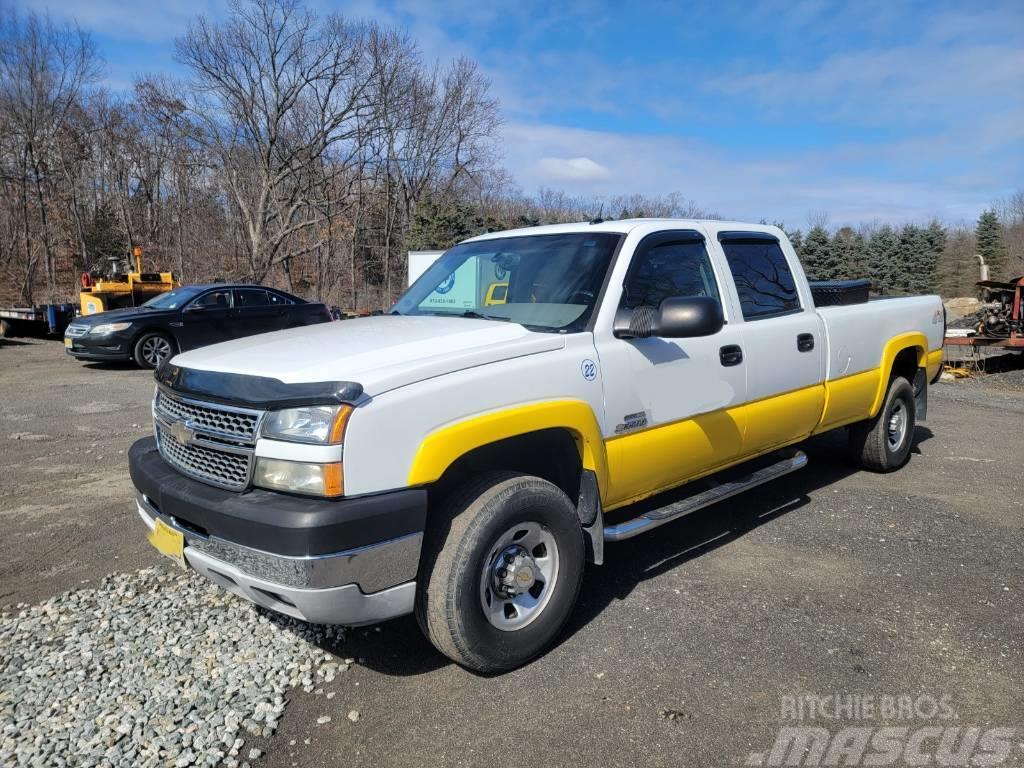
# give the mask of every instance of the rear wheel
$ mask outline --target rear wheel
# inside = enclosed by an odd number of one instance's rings
[[[5,319],[0,320],[0,337],[5,338],[14,338],[16,334],[13,323]]]
[[[174,353],[174,343],[168,335],[158,332],[148,332],[143,334],[136,340],[133,350],[133,358],[138,366],[150,369],[155,368]]]
[[[874,418],[851,426],[849,430],[849,446],[852,457],[861,467],[878,472],[888,472],[899,468],[908,460],[913,441],[916,413],[913,387],[905,378],[898,376],[892,379],[881,409]]]
[[[450,498],[446,515],[433,523],[427,534],[415,611],[421,628],[437,649],[462,666],[480,673],[500,672],[518,667],[544,651],[556,638],[575,606],[584,568],[585,554],[583,535],[574,505],[558,487],[537,477],[507,473],[491,473],[469,481]]]

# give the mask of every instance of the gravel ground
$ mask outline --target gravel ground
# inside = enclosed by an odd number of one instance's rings
[[[133,440],[147,433],[151,374],[124,366],[85,365],[69,360],[54,342],[0,343],[0,713],[0,766],[250,764],[254,768],[471,766],[520,758],[548,766],[743,765],[748,755],[769,748],[780,727],[780,697],[796,694],[949,694],[963,725],[1016,727],[1012,765],[1024,765],[1024,488],[1021,483],[1020,444],[1024,394],[1013,372],[936,386],[909,466],[887,477],[851,470],[839,435],[827,435],[808,442],[809,469],[608,550],[605,567],[588,568],[577,609],[558,647],[525,668],[494,678],[476,677],[447,662],[423,639],[411,617],[336,634],[260,611],[170,564],[150,549],[133,507],[124,454]]]
[[[254,760],[263,750],[245,748],[245,738],[270,738],[278,725],[289,689],[299,687],[312,693],[350,667],[318,647],[344,639],[340,628],[314,626],[271,615],[172,565],[105,577],[97,588],[73,590],[12,614],[0,614],[0,764],[26,766],[213,766],[238,766],[247,755]]]

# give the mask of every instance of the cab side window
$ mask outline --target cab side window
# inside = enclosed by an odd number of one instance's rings
[[[755,320],[800,311],[801,307],[793,275],[777,240],[750,232],[746,237],[743,233],[730,234],[721,238],[721,243],[733,276],[745,320]]]
[[[664,298],[705,296],[720,299],[712,267],[703,240],[693,240],[660,243],[641,250],[634,259],[624,285],[620,308],[631,309],[641,306],[659,307]]]

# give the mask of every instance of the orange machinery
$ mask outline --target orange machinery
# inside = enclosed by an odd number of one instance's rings
[[[97,276],[88,272],[81,274],[80,309],[82,315],[89,315],[113,309],[137,306],[155,296],[181,286],[170,272],[158,272],[148,273],[142,272],[142,248],[136,246],[133,251],[136,271]]]

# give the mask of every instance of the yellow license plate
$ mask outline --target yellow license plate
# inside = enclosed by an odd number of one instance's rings
[[[183,549],[184,545],[183,535],[167,525],[157,518],[154,527],[149,533],[148,540],[159,552],[175,560],[184,567]]]
[[[68,338],[64,338],[64,346],[67,348],[72,348],[73,344],[72,340]]]

